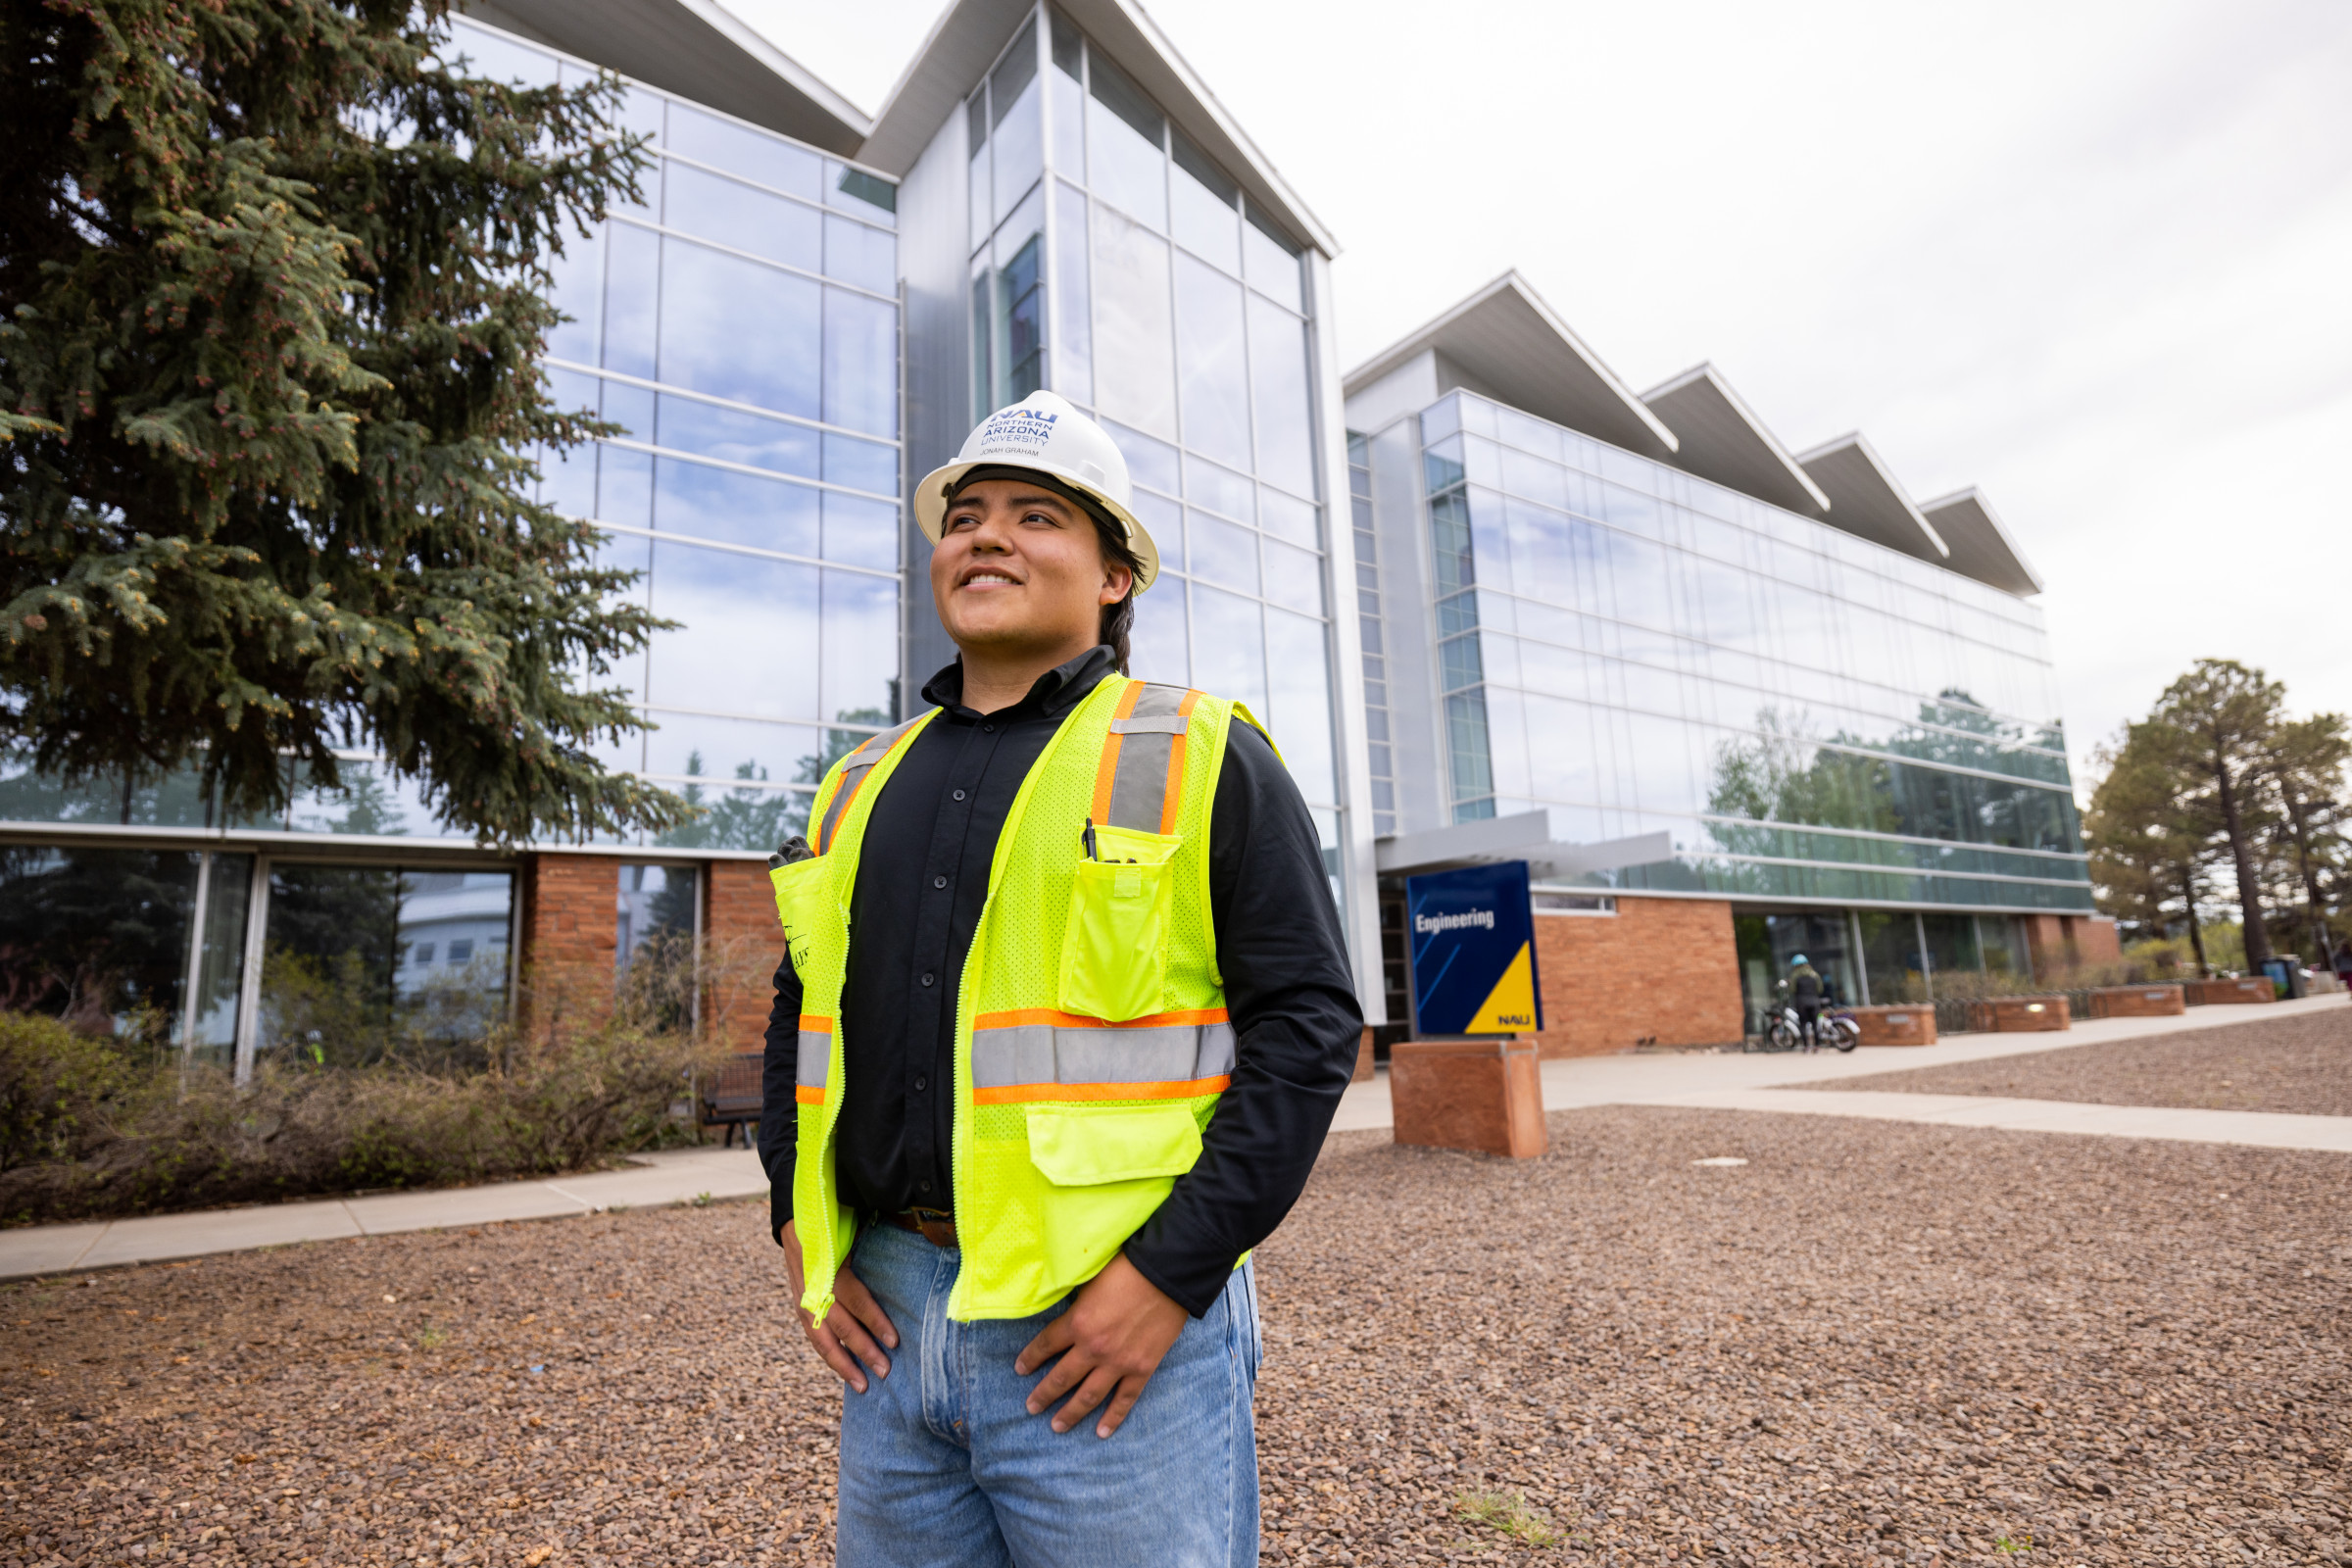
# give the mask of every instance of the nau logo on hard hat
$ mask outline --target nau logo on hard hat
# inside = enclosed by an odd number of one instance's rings
[[[1018,406],[999,412],[991,417],[981,433],[983,443],[1007,441],[1030,446],[1042,446],[1051,436],[1059,416],[1023,406]]]

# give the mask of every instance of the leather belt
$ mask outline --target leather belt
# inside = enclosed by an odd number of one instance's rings
[[[917,1207],[883,1216],[885,1221],[901,1229],[920,1235],[935,1247],[954,1248],[957,1245],[956,1224],[951,1213],[947,1211]]]

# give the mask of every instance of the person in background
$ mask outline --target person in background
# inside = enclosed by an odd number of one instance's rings
[[[811,804],[809,836],[771,861],[789,952],[775,978],[760,1138],[787,1284],[810,1348],[845,1383],[836,1511],[839,1564],[1231,1568],[1258,1561],[1258,1512],[1252,1402],[1260,1341],[1250,1254],[1299,1196],[1353,1069],[1362,1022],[1314,822],[1270,740],[1237,702],[1126,675],[1134,601],[1157,572],[1157,549],[1131,510],[1127,464],[1108,434],[1060,397],[1043,391],[992,416],[914,492],[935,606],[960,656],[922,689],[930,710],[868,741],[832,767]]]
[[[1811,1053],[1819,1048],[1819,1021],[1825,994],[1825,983],[1821,975],[1809,962],[1805,955],[1794,956],[1788,979],[1791,1004],[1795,1008],[1805,1050]]]

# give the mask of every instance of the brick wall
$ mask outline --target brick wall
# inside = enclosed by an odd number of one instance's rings
[[[2120,935],[2117,923],[2112,917],[2093,916],[2076,919],[2076,946],[2082,962],[2088,964],[2114,963],[2121,961]]]
[[[1719,901],[1619,897],[1615,916],[1538,915],[1535,920],[1537,958],[1545,1027],[1535,1039],[1544,1057],[1590,1055],[1625,1051],[1646,1041],[1667,1046],[1736,1044],[1742,1035],[1742,1006],[1729,904]]]
[[[523,875],[522,965],[526,1025],[535,1031],[552,1031],[569,1024],[593,1024],[609,1012],[614,985],[617,938],[616,898],[622,857],[557,855],[531,857]]]
[[[767,865],[754,860],[719,860],[706,865],[704,1018],[713,1034],[739,1052],[760,1050],[773,993],[771,979],[784,948]]]

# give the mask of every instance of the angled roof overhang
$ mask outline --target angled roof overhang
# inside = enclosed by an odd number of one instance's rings
[[[1260,209],[1299,240],[1329,257],[1337,254],[1337,243],[1144,11],[1127,0],[1060,0],[1059,9],[1144,89],[1191,139],[1239,182]],[[858,156],[863,163],[895,176],[905,176],[950,116],[983,76],[1034,7],[1025,0],[956,0],[941,18],[888,96]]]
[[[1828,497],[1832,508],[1824,519],[1832,526],[1933,564],[1945,564],[1951,550],[1905,493],[1864,437],[1857,432],[1841,436],[1797,456],[1796,462]]]
[[[1831,508],[1830,499],[1710,364],[1703,363],[1642,395],[1642,401],[1664,420],[1682,442],[1673,462],[1687,471],[1736,491],[1808,516],[1822,517]]]
[[[533,37],[605,68],[846,158],[855,158],[872,122],[845,98],[713,0],[477,0],[461,8],[476,20]]]
[[[1659,461],[1674,462],[1679,437],[1599,360],[1516,271],[1509,271],[1345,375],[1344,388],[1351,396],[1422,354],[1434,350],[1441,363],[1460,371],[1462,383],[1526,413]]]
[[[1921,510],[1950,547],[1949,568],[2021,598],[2043,592],[2043,581],[1979,489],[1971,487],[1922,505]]]
[[[1559,834],[1547,808],[1507,816],[1473,821],[1378,840],[1375,862],[1381,875],[1410,875],[1452,867],[1525,860],[1536,879],[1565,878],[1673,858],[1672,834],[1662,830],[1616,840],[1578,843]]]

